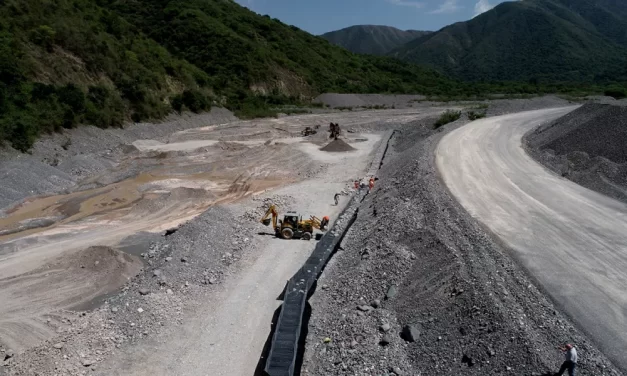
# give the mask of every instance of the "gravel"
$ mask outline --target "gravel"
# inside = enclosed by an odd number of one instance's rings
[[[311,299],[312,311],[302,372],[312,375],[397,374],[419,375],[503,375],[509,371],[527,375],[553,374],[564,358],[557,346],[573,342],[580,354],[579,375],[616,375],[621,374],[570,321],[555,308],[504,249],[453,200],[437,178],[432,152],[445,131],[464,125],[462,120],[434,131],[430,124],[418,123],[403,129],[390,149],[380,172],[378,185],[363,203],[357,220],[347,235],[342,248],[327,267],[319,283],[329,287],[317,291]],[[498,113],[553,106],[556,100],[541,100],[510,102],[503,109],[492,103],[489,112]],[[367,312],[354,308],[374,299],[381,299],[381,307]],[[383,322],[389,324],[391,329],[387,334],[379,330]],[[321,342],[324,337],[333,338],[334,347]],[[396,294],[390,292],[390,286],[396,286]]]
[[[627,202],[627,137],[627,105],[587,104],[552,123],[543,126],[525,136],[524,142],[529,153],[538,161],[556,173],[588,188],[622,201]]]
[[[244,242],[245,235],[255,230],[256,225],[231,209],[216,206],[211,208],[195,219],[183,225],[175,232],[152,243],[142,254],[146,265],[140,275],[129,281],[119,293],[108,298],[103,305],[90,312],[64,312],[62,316],[47,322],[56,329],[57,335],[38,346],[4,361],[6,375],[79,375],[86,369],[92,371],[112,354],[135,342],[159,335],[165,330],[176,330],[177,325],[182,323],[184,312],[192,311],[212,294],[217,285],[229,275],[236,272],[241,256],[254,248],[251,242]],[[170,257],[176,260],[186,259],[186,262],[165,262]]]
[[[203,114],[194,114],[172,115],[160,123],[142,123],[130,124],[123,128],[102,129],[92,126],[83,126],[62,132],[44,136],[38,140],[28,154],[23,154],[9,148],[0,148],[0,217],[6,207],[29,196],[49,194],[63,193],[76,186],[79,181],[115,166],[122,156],[134,150],[129,144],[140,139],[164,139],[174,132],[186,129],[224,123],[237,119],[230,111],[214,107],[210,112]],[[111,179],[118,181],[135,173],[132,169],[124,169],[126,175],[115,176]],[[103,181],[99,184],[106,184],[112,181]]]

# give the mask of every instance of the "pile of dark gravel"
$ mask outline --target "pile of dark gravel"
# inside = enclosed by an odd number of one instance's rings
[[[347,143],[341,139],[337,139],[332,141],[325,146],[320,149],[321,151],[332,152],[345,152],[355,150],[354,148]]]
[[[452,199],[438,179],[433,156],[435,146],[446,130],[461,125],[453,123],[434,136],[426,124],[409,127],[396,137],[392,156],[386,157],[379,175],[379,184],[363,203],[358,218],[346,238],[342,248],[328,266],[311,301],[312,309],[303,372],[312,375],[503,375],[507,374],[548,375],[557,370],[563,358],[557,347],[567,342],[576,344],[580,354],[579,375],[620,375],[604,356],[560,313],[502,248]]]
[[[623,106],[603,104],[587,104],[549,124],[545,125],[526,135],[525,142],[527,149],[534,158],[555,172],[571,180],[588,188],[622,201],[627,202],[627,107]]]

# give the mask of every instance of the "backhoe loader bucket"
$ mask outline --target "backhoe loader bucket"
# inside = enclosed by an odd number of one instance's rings
[[[266,218],[268,219],[265,219],[262,221],[263,225],[267,226],[270,225],[271,221],[271,218]]]

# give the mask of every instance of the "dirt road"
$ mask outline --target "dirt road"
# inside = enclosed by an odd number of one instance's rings
[[[555,119],[574,109],[574,107],[527,112],[477,121],[451,132],[442,139],[436,151],[436,162],[442,178],[452,193],[471,215],[483,223],[506,244],[546,291],[594,340],[617,365],[623,365],[627,351],[627,253],[627,205],[614,200],[553,174],[534,161],[521,147],[521,138],[526,132],[544,122]]]

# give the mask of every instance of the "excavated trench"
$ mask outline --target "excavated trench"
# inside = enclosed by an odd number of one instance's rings
[[[305,349],[305,342],[311,310],[308,301],[316,290],[317,280],[328,262],[339,248],[344,237],[356,219],[361,203],[368,194],[368,190],[361,190],[349,202],[332,227],[323,237],[316,246],[310,257],[288,282],[282,296],[283,303],[273,320],[270,336],[260,360],[256,375],[283,376],[299,376]],[[383,136],[366,176],[375,176],[382,165],[389,143],[395,131],[389,131]],[[264,364],[263,372],[260,366]]]

